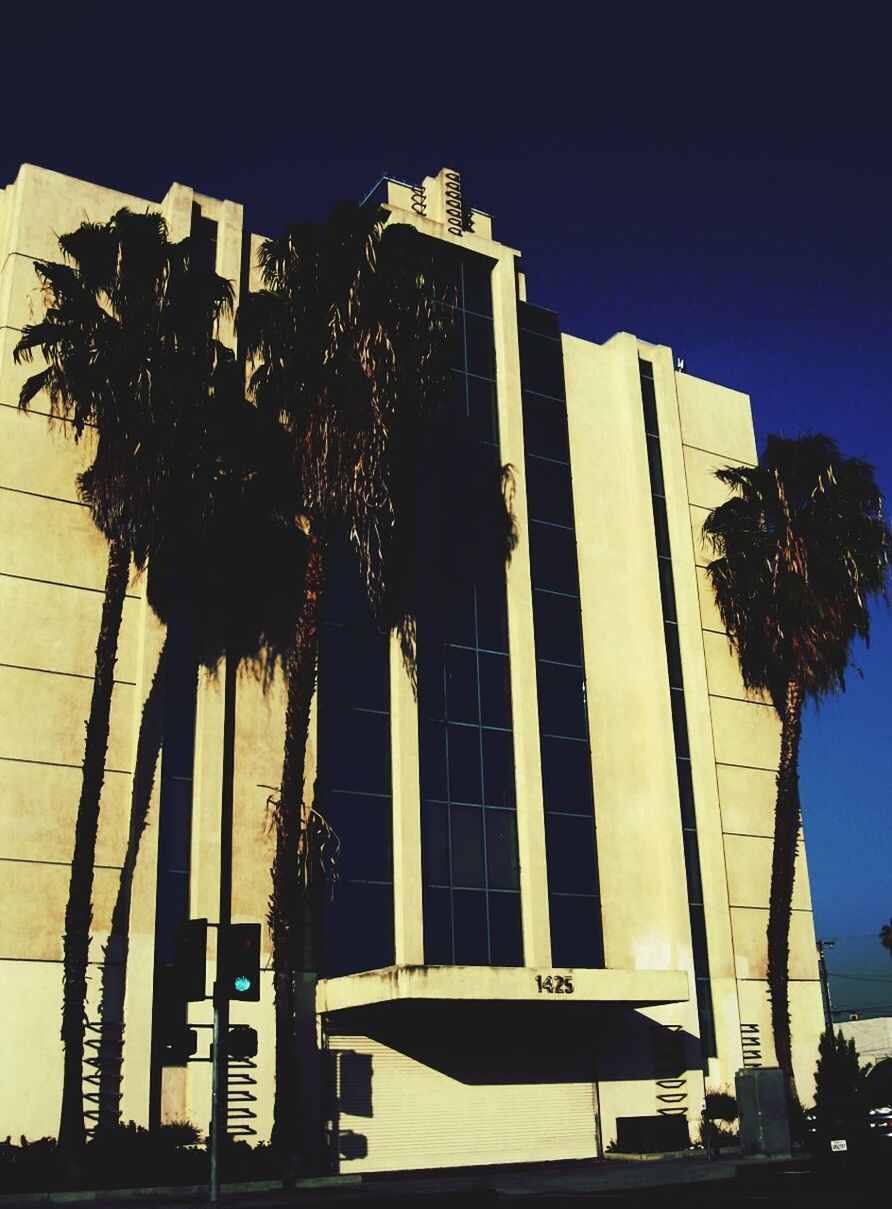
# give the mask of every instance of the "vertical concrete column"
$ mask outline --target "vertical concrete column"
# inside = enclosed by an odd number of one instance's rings
[[[417,703],[404,662],[398,636],[393,633],[390,643],[392,802],[395,961],[397,965],[421,965],[424,961],[421,841],[420,771]]]
[[[497,376],[497,398],[501,461],[511,465],[514,480],[513,507],[518,520],[519,540],[507,572],[507,595],[521,899],[525,965],[533,968],[551,965],[551,952],[542,785],[529,544],[524,468],[524,452],[520,363],[516,305],[515,253],[497,246],[498,260],[492,272],[493,317]]]

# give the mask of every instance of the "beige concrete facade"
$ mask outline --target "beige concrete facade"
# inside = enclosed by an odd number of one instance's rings
[[[464,1075],[443,1067],[434,1078],[419,1054],[425,999],[439,1005],[499,1003],[506,1031],[539,1000],[536,976],[574,979],[574,995],[548,1002],[548,1028],[561,1011],[597,1057],[589,1077],[565,1076],[586,1123],[573,1119],[573,1155],[593,1152],[616,1136],[616,1118],[672,1112],[696,1121],[704,1086],[730,1089],[741,1065],[773,1062],[765,970],[768,887],[779,724],[769,705],[745,692],[706,583],[700,529],[707,511],[724,498],[714,468],[757,457],[747,396],[675,371],[672,351],[621,332],[603,345],[562,337],[594,791],[605,970],[552,968],[517,308],[523,289],[516,251],[494,241],[490,217],[474,210],[457,221],[455,178],[444,171],[417,188],[389,180],[385,199],[399,221],[491,262],[500,461],[512,465],[519,543],[506,572],[523,967],[425,966],[418,709],[396,642],[390,656],[394,967],[319,984],[320,1031],[350,1034],[360,1008],[380,1013],[387,1040],[355,1041],[351,1050],[436,1096],[430,1116],[446,1128],[471,1104]],[[33,368],[13,366],[12,352],[22,326],[41,314],[32,260],[57,257],[55,236],[87,218],[102,222],[121,206],[162,211],[174,240],[188,235],[195,212],[217,223],[217,271],[239,285],[243,240],[251,240],[252,284],[256,284],[256,239],[243,230],[242,209],[175,184],[158,204],[26,165],[0,196],[0,860],[3,870],[0,952],[7,1014],[0,1049],[7,1087],[0,1103],[0,1135],[53,1135],[58,1125],[61,1073],[59,1032],[62,930],[106,551],[76,493],[75,478],[89,456],[89,433],[77,447],[37,398],[27,417],[15,409],[20,385]],[[141,713],[165,638],[140,578],[132,578],[122,627],[97,856],[88,1020],[98,1022],[110,918],[122,890],[129,846],[134,872],[130,901],[121,1110],[124,1119],[149,1120],[159,800],[157,776],[144,831],[134,840],[130,807]],[[717,1054],[667,1080],[647,1047],[676,1032],[696,1042],[700,1026],[638,359],[653,365],[681,652]],[[233,919],[265,921],[271,852],[266,800],[280,776],[285,698],[280,680],[267,689],[246,673],[239,678],[235,767]],[[188,909],[193,917],[217,915],[222,779],[222,673],[200,676],[195,729]],[[797,873],[791,940],[793,1042],[800,1095],[809,1099],[822,1014],[804,850]],[[265,972],[260,1004],[237,1005],[232,1018],[258,1028],[256,1130],[262,1139],[271,1127],[273,1051],[271,970]],[[160,1091],[162,1117],[209,1121],[209,1065],[165,1066]],[[342,1171],[400,1164],[387,1117],[380,1154],[342,1160]],[[510,1116],[511,1084],[502,1077],[491,1103],[473,1111]],[[469,1151],[465,1161],[498,1161],[501,1132]],[[190,1023],[210,1023],[210,1003],[190,1007]],[[532,1111],[517,1084],[518,1121]],[[402,1166],[425,1166],[424,1157],[403,1155]],[[312,732],[308,781],[317,760]]]

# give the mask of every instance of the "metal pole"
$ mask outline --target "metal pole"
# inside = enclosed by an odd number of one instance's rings
[[[833,1023],[832,1018],[832,1010],[828,974],[824,954],[825,949],[834,948],[835,941],[817,940],[816,944],[818,955],[818,965],[825,1025],[825,1030],[832,1032]]]
[[[221,801],[219,924],[217,931],[217,951],[216,972],[220,972],[222,947],[225,943],[231,919],[232,861],[232,831],[235,729],[236,661],[227,652],[224,680],[223,770]],[[220,1169],[222,1149],[225,1143],[228,1108],[228,1064],[227,1045],[230,1009],[228,989],[223,987],[218,976],[214,984],[213,1074],[212,1079],[212,1111],[210,1135],[210,1202],[217,1205],[220,1198]]]

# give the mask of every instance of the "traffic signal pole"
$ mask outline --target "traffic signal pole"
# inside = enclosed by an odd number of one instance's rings
[[[228,991],[223,979],[223,951],[231,921],[233,790],[234,776],[236,669],[237,661],[227,652],[224,679],[224,712],[221,811],[220,828],[220,886],[216,965],[213,999],[214,1012],[213,1023],[212,1112],[210,1130],[210,1202],[216,1206],[220,1198],[220,1166],[222,1150],[225,1144],[228,1109],[228,1067],[227,1044],[230,1009]]]

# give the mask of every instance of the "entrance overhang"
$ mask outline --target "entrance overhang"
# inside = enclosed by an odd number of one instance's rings
[[[683,970],[564,969],[537,969],[522,967],[397,965],[320,981],[317,986],[317,1012],[327,1014],[387,1004],[438,1003],[541,1004],[559,1012],[581,1004],[633,1008],[688,1002],[690,997],[688,973]]]

